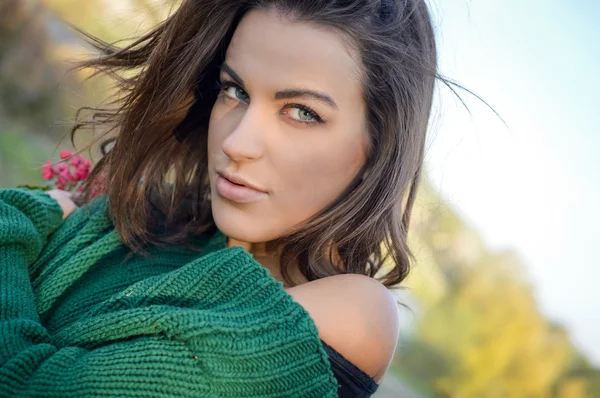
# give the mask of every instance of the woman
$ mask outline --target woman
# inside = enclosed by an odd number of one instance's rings
[[[93,120],[74,127],[104,125],[119,132],[94,169],[79,210],[65,192],[16,189],[0,191],[0,233],[2,336],[0,391],[6,396],[272,396],[371,396],[394,356],[398,334],[397,302],[387,288],[396,286],[408,275],[410,254],[406,241],[410,215],[422,169],[424,145],[436,74],[436,51],[429,13],[422,0],[302,1],[184,0],[174,15],[132,45],[119,49],[88,36],[103,53],[84,65],[114,76],[122,92],[115,109],[97,109]],[[92,181],[104,181],[105,194],[91,200]]]

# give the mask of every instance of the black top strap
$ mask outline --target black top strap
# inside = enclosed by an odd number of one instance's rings
[[[338,397],[343,398],[365,398],[370,397],[378,389],[378,384],[367,374],[355,365],[349,361],[325,342],[321,340],[323,346],[328,355],[332,371],[337,380],[339,385],[338,393]]]

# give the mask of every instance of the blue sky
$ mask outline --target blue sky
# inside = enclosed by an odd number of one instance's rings
[[[507,1],[434,0],[433,6],[439,39],[440,65],[442,73],[475,92],[487,101],[506,121],[508,128],[486,107],[465,93],[471,115],[442,87],[436,105],[437,117],[427,154],[427,167],[434,184],[449,202],[480,232],[491,249],[515,248],[523,258],[542,311],[550,318],[560,321],[568,328],[574,341],[596,364],[600,365],[600,254],[600,145],[600,78],[598,74],[600,62],[600,2],[596,0],[570,2],[550,0]]]

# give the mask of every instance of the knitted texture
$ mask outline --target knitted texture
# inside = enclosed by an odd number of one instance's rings
[[[199,253],[180,247],[150,249],[150,257],[135,256],[124,262],[129,249],[120,242],[109,217],[104,195],[77,210],[62,223],[62,208],[43,191],[24,189],[0,189],[0,396],[5,397],[244,397],[336,397],[337,384],[315,325],[306,310],[283,289],[283,285],[241,248],[227,248],[225,237],[219,232],[195,238],[194,243],[204,249]]]

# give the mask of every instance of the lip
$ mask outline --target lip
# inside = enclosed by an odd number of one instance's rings
[[[267,193],[251,184],[242,178],[225,172],[217,171],[217,178],[215,182],[217,193],[222,197],[237,203],[250,203],[261,199],[267,196]]]
[[[238,185],[242,185],[248,188],[261,192],[266,193],[266,191],[256,186],[239,176],[229,173],[225,171],[217,171],[217,174],[233,183]]]

